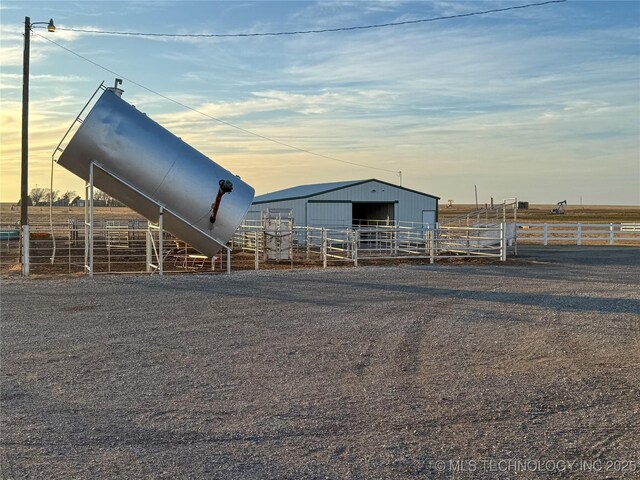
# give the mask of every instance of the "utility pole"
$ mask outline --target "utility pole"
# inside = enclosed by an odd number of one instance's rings
[[[30,41],[31,27],[30,16],[25,17],[23,64],[22,110],[22,135],[21,168],[20,223],[22,227],[28,224],[28,165],[29,161],[28,142],[28,127],[29,105],[29,75],[30,53]]]
[[[476,210],[478,210],[478,198],[477,189],[477,185],[474,185],[475,194],[475,198]]]
[[[20,207],[20,228],[22,239],[20,246],[20,255],[22,267],[22,274],[26,276],[29,270],[28,247],[29,240],[28,225],[28,205],[29,201],[28,182],[29,148],[28,128],[29,126],[29,79],[30,57],[30,36],[33,25],[46,24],[48,32],[55,32],[55,26],[52,19],[48,22],[39,22],[31,23],[30,17],[25,16],[23,63],[22,109],[22,133],[21,156]]]

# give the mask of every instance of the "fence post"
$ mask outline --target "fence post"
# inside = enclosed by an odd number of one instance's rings
[[[310,235],[309,228],[308,224],[305,228],[306,242],[306,261],[308,262],[310,258]]]
[[[615,240],[614,233],[614,224],[612,223],[610,223],[609,230],[609,243],[610,245],[614,245]]]
[[[470,229],[467,229],[466,232],[466,256],[469,257],[471,256],[470,249],[471,249],[470,234]],[[476,231],[476,236],[480,236],[478,231]],[[480,244],[478,241],[478,246],[479,248]]]
[[[398,255],[399,245],[399,226],[396,224],[394,227],[393,251],[393,255],[396,256]]]
[[[164,267],[163,262],[164,259],[163,244],[164,231],[163,226],[163,217],[164,211],[163,207],[160,207],[159,212],[158,228],[159,228],[158,253],[158,259],[159,275],[163,276]],[[187,246],[185,242],[185,251]]]
[[[151,237],[152,233],[148,225],[147,230],[145,237],[146,241],[146,273],[152,273],[152,269],[151,264],[153,262]]]
[[[22,265],[22,276],[28,276],[29,274],[30,261],[29,246],[30,241],[29,226],[28,224],[22,226],[22,236],[21,240],[22,244],[22,257],[21,261]]]
[[[356,267],[358,266],[358,253],[359,235],[359,231],[357,230],[352,230],[353,239],[352,250],[352,254],[355,268]]]
[[[546,246],[548,245],[548,224],[546,223],[544,223],[543,230],[543,245]]]
[[[507,259],[507,251],[506,232],[505,223],[500,222],[500,260],[502,261],[506,261]]]
[[[582,225],[583,224],[579,223],[577,225],[577,245],[581,245],[582,238]]]
[[[89,268],[89,277],[92,278],[94,271],[94,260],[93,256],[94,252],[94,184],[94,180],[93,176],[94,172],[94,162],[92,161],[90,165],[89,180],[89,251],[88,250],[89,260],[88,264]]]
[[[226,253],[226,273],[229,274],[231,273],[231,248],[228,248],[227,246]]]
[[[88,181],[85,185],[85,191],[84,214],[84,254],[83,273],[87,273],[88,263],[88,217],[89,195],[89,184]]]
[[[324,227],[323,226],[321,233],[322,244],[321,251],[322,249],[323,263],[323,268],[327,268],[327,242],[326,231]]]
[[[428,251],[429,251],[430,233],[429,227],[426,227],[428,228],[424,230],[424,252],[426,256]]]
[[[257,230],[254,232],[255,236],[255,270],[259,270],[259,233]]]
[[[434,264],[435,260],[435,239],[437,226],[435,226],[433,230],[429,230],[429,248],[430,264]]]

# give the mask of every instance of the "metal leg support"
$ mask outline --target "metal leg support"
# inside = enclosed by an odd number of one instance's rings
[[[163,220],[164,208],[161,206],[159,209],[159,214],[158,227],[159,231],[158,250],[158,259],[159,275],[162,276],[163,274],[163,262],[164,258],[163,241],[164,234],[163,225]]]

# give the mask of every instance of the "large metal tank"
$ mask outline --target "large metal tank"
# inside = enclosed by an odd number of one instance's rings
[[[164,228],[206,255],[213,256],[230,240],[246,214],[254,198],[254,189],[239,178],[220,166],[174,135],[121,98],[121,89],[111,88],[104,91],[60,156],[58,163],[88,182],[91,161],[97,163],[101,168],[94,167],[94,185],[153,222],[158,222],[160,204],[165,208],[163,219]],[[230,181],[233,191],[222,194],[223,185],[229,188]],[[220,207],[213,213],[216,200]]]

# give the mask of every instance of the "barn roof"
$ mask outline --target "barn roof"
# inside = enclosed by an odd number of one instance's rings
[[[400,189],[412,192],[421,195],[437,199],[440,197],[413,190],[376,179],[367,179],[365,180],[359,180],[314,184],[302,185],[281,190],[261,195],[255,197],[253,204],[257,204],[273,202],[308,198],[318,195],[374,181]]]

